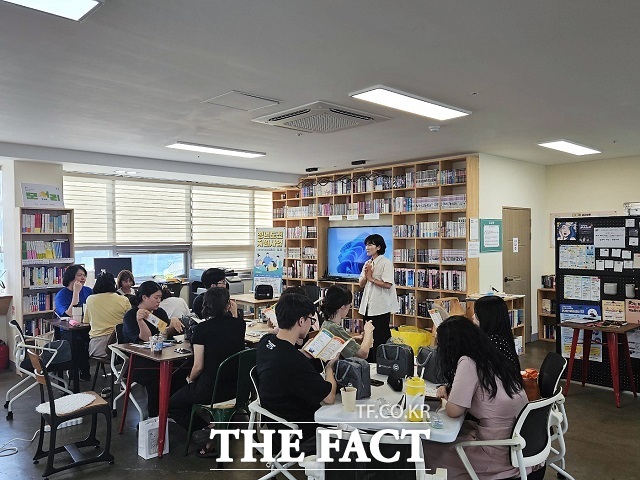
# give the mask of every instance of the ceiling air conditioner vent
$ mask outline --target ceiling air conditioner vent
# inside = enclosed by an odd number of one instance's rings
[[[389,119],[390,118],[382,116],[347,108],[342,106],[320,101],[253,119],[253,121],[309,133],[331,133],[351,128],[372,124]]]

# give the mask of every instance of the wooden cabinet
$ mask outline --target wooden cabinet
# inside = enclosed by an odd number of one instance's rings
[[[21,302],[22,322],[26,332],[33,335],[44,333],[45,327],[42,321],[42,317],[52,318],[55,293],[63,287],[62,280],[65,269],[74,262],[73,219],[73,210],[60,208],[56,209],[30,208],[22,207],[20,213],[21,265],[22,297]]]
[[[552,288],[539,288],[537,291],[537,299],[538,335],[538,339],[543,341],[556,342],[556,327],[557,323],[556,304],[556,290]]]
[[[400,313],[392,316],[394,325],[414,325],[424,328],[433,326],[427,312],[437,298],[455,296],[463,302],[469,292],[478,292],[478,258],[467,258],[468,218],[478,218],[478,156],[464,155],[355,170],[343,171],[303,178],[298,187],[273,192],[273,227],[286,227],[287,233],[284,278],[287,285],[317,284],[322,289],[338,282],[354,293],[353,316],[357,319],[361,290],[356,281],[335,282],[323,279],[327,270],[327,230],[329,226],[391,226],[393,230],[393,252],[396,290],[401,304]],[[343,216],[341,221],[335,221],[333,215]]]
[[[508,295],[501,298],[506,302],[509,313],[509,318],[515,341],[517,354],[521,354],[525,353],[525,295]],[[474,296],[467,298],[467,317],[471,319],[474,314],[474,304],[477,299],[480,298],[480,295],[474,295]]]

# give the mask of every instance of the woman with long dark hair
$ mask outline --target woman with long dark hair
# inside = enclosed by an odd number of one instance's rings
[[[505,362],[487,336],[475,325],[464,316],[451,316],[437,328],[438,358],[447,386],[438,388],[438,396],[448,400],[445,409],[448,417],[459,417],[468,413],[478,421],[466,420],[456,441],[505,439],[509,437],[517,416],[528,402],[520,372],[512,362]],[[480,477],[487,480],[510,478],[518,475],[518,469],[511,466],[507,447],[485,447],[466,450],[469,460]],[[447,468],[448,479],[469,478],[455,450],[455,444],[440,444],[428,441],[423,443],[425,450],[425,460],[429,468]]]
[[[520,365],[517,353],[515,347],[514,337],[509,316],[508,306],[503,299],[497,296],[484,296],[474,302],[474,321],[479,327],[489,338],[503,358],[513,363],[516,367],[520,372]]]

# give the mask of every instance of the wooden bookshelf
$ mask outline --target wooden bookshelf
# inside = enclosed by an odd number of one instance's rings
[[[305,247],[313,248],[317,253],[316,258],[286,258],[284,278],[287,286],[311,284],[326,288],[335,283],[340,283],[350,289],[354,295],[353,318],[360,318],[357,311],[361,290],[357,282],[335,282],[322,280],[327,268],[327,230],[329,226],[353,226],[372,225],[389,225],[394,228],[393,251],[397,293],[403,300],[404,307],[399,314],[391,316],[394,325],[413,325],[427,329],[433,325],[427,312],[434,300],[443,297],[457,297],[462,303],[469,293],[478,291],[479,263],[477,258],[467,258],[468,218],[478,218],[478,155],[462,155],[375,167],[370,169],[348,170],[301,178],[300,188],[289,188],[273,192],[273,226],[287,228],[286,246],[304,251]],[[437,281],[429,285],[418,281],[424,271],[425,278],[430,272]],[[330,220],[330,215],[343,215],[341,222]],[[347,215],[357,215],[358,221],[347,220]],[[402,278],[402,272],[411,274]],[[377,220],[364,217],[377,216]]]
[[[40,333],[31,330],[31,326],[37,327],[38,331],[42,330],[42,317],[52,318],[55,294],[62,288],[62,277],[66,268],[74,263],[73,210],[61,208],[44,208],[22,207],[20,211],[21,271],[22,295],[20,299],[22,325],[29,334]]]
[[[526,323],[525,318],[525,295],[508,295],[500,297],[506,302],[509,313],[513,334],[516,341],[516,349],[519,355],[525,353],[525,327]],[[483,295],[474,295],[467,299],[467,317],[472,319],[474,312],[474,302]]]
[[[556,290],[553,288],[539,288],[537,292],[538,340],[552,342],[556,342],[556,327],[557,323],[556,304]]]

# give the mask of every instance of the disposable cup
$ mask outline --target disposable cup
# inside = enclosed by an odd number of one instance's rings
[[[342,400],[343,410],[347,412],[355,412],[356,397],[357,389],[354,387],[345,387],[341,389],[341,394]]]

